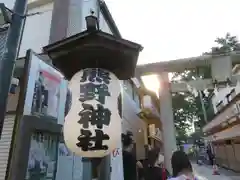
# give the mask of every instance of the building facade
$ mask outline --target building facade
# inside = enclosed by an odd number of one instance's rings
[[[38,13],[27,17],[23,34],[22,41],[19,53],[19,58],[17,61],[14,76],[19,79],[21,84],[26,54],[27,49],[31,49],[36,53],[41,54],[41,58],[47,61],[47,57],[42,54],[42,48],[50,43],[75,34],[80,32],[86,29],[85,22],[85,16],[87,16],[92,5],[90,1],[66,0],[38,0],[30,0],[28,6],[28,14]],[[147,158],[146,146],[150,145],[162,144],[161,136],[160,126],[159,107],[155,102],[157,97],[145,90],[144,91],[137,85],[136,80],[131,79],[122,82],[123,89],[122,106],[123,115],[122,128],[122,133],[132,131],[135,142],[135,152],[138,160],[143,160]],[[54,167],[57,170],[51,173],[55,180],[63,180],[68,179],[75,180],[84,179],[83,162],[81,157],[78,157],[68,151],[60,141],[58,141],[46,134],[47,135],[34,135],[31,140],[37,150],[44,146],[46,153],[51,154],[56,158]],[[15,117],[19,100],[20,86],[18,86],[15,91],[9,94],[7,113],[3,128],[3,133],[0,142],[0,180],[5,178],[9,170],[9,165],[13,153],[12,148],[12,143],[15,135],[15,125],[17,120]],[[101,30],[119,37],[121,36],[117,28],[105,3],[103,1],[100,7],[99,18]],[[123,172],[121,150],[122,152],[121,142],[119,142],[119,154],[115,155],[115,153],[111,154],[111,179],[115,179],[121,177]],[[62,15],[55,11],[61,3],[66,3]],[[13,0],[3,0],[9,8],[13,7]],[[66,16],[65,20],[62,21],[59,28],[58,19],[59,16]],[[56,123],[62,125],[65,118],[59,118]],[[57,27],[61,33],[54,33]],[[40,141],[41,143],[35,143]]]
[[[207,140],[212,142],[216,158],[217,163],[223,167],[237,171],[240,171],[240,156],[238,152],[240,149],[240,125],[239,121],[240,113],[240,83],[238,82],[235,87],[228,87],[216,89],[212,97],[212,104],[214,109],[215,115],[211,120],[203,129],[204,133],[206,134]],[[238,75],[240,72],[239,65],[236,65],[233,69],[233,74]]]

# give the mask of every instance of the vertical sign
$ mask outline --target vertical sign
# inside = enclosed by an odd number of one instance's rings
[[[65,119],[64,128],[64,139],[66,144],[69,149],[78,155],[85,157],[102,157],[111,153],[117,146],[118,141],[120,141],[121,133],[121,118],[119,114],[118,103],[118,98],[120,94],[120,82],[114,74],[104,69],[85,69],[75,74],[69,83],[69,88],[72,94],[72,105],[70,110]]]

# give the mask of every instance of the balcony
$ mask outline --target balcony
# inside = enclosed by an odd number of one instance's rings
[[[158,128],[156,128],[155,124],[150,124],[149,127],[149,138],[152,138],[160,142],[163,142],[162,135],[162,133],[160,129]]]
[[[220,110],[219,111],[219,112],[215,114],[211,121],[203,128],[203,132],[212,134],[220,131],[227,128],[237,124],[239,123],[238,120],[240,117],[239,104],[240,106],[240,94],[236,95],[231,101]]]

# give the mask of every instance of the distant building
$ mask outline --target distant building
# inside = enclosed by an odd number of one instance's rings
[[[206,139],[212,143],[216,158],[217,163],[222,166],[236,171],[240,171],[240,154],[238,153],[240,150],[240,90],[240,83],[239,81],[235,87],[228,87],[222,88],[217,91],[216,90],[211,99],[215,114],[211,120],[203,129],[203,131],[207,137]],[[240,74],[240,65],[236,65],[233,69],[233,74],[238,75]]]

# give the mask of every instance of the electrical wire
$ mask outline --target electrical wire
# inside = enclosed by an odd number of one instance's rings
[[[32,16],[39,15],[52,11],[52,9],[48,9],[50,10],[41,11],[41,12],[30,13],[25,16],[27,17]]]

